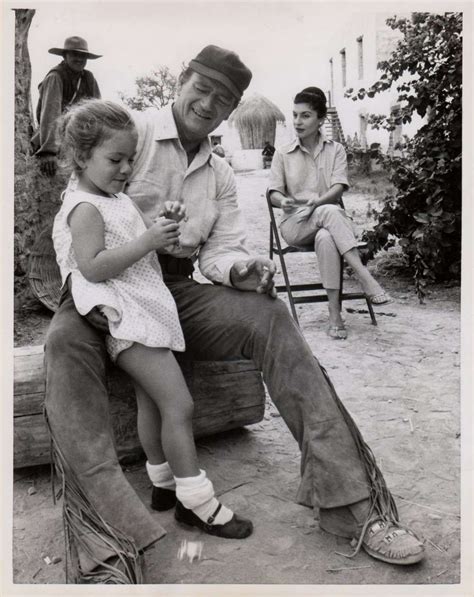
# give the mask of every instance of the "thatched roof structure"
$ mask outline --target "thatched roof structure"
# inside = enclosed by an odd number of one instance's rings
[[[243,149],[262,149],[267,140],[274,146],[275,140],[276,122],[285,122],[285,116],[275,104],[263,96],[258,94],[254,94],[239,105],[229,119],[229,123],[237,128]]]

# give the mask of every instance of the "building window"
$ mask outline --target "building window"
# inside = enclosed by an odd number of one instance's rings
[[[367,138],[367,124],[368,126],[367,114],[365,112],[359,113],[359,126],[360,140],[360,144],[363,149],[366,149],[368,145]]]
[[[364,75],[364,71],[363,42],[363,36],[361,36],[357,38],[358,57],[358,77],[359,79],[363,79]]]
[[[332,99],[334,96],[334,71],[333,60],[331,57],[329,61],[330,65],[330,93],[331,97],[328,105],[332,105]]]
[[[346,73],[346,52],[345,48],[340,51],[341,57],[341,62],[342,82],[342,87],[346,87],[347,82]]]

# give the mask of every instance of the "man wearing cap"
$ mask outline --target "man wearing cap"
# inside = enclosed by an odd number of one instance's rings
[[[77,36],[66,38],[63,48],[51,48],[48,53],[64,57],[62,61],[49,71],[44,79],[39,85],[39,97],[36,114],[39,127],[35,132],[31,141],[36,155],[39,159],[42,172],[50,177],[55,175],[57,167],[57,157],[59,148],[56,133],[56,123],[59,116],[71,105],[85,98],[100,98],[100,91],[97,83],[92,73],[85,68],[88,59],[96,59],[102,56],[89,52],[86,40]]]
[[[213,155],[208,136],[235,109],[251,79],[251,72],[233,52],[209,45],[200,52],[181,76],[177,101],[157,111],[153,109],[136,115],[139,138],[134,166],[127,191],[145,213],[154,219],[166,200],[180,200],[186,207],[186,219],[182,222],[179,246],[171,254],[159,255],[164,278],[175,299],[186,342],[187,355],[195,360],[252,359],[260,368],[270,395],[302,451],[300,486],[296,498],[299,503],[319,509],[320,527],[334,534],[360,539],[359,546],[377,559],[396,564],[411,564],[423,559],[424,547],[411,531],[399,525],[396,506],[371,453],[283,302],[277,299],[272,280],[276,266],[269,259],[251,256],[245,246],[245,229],[237,203],[235,179],[229,164]],[[164,531],[131,489],[120,468],[108,430],[104,340],[97,330],[102,321],[91,311],[88,322],[76,313],[71,297],[66,295],[52,322],[46,344],[46,364],[47,380],[46,409],[54,440],[89,500],[107,522],[132,539],[139,550],[160,538]],[[201,284],[190,278],[195,264],[213,284]],[[158,510],[174,506],[167,492],[167,504],[152,503],[152,507]],[[169,491],[173,478],[161,480]],[[83,572],[87,570],[87,561],[83,559]]]

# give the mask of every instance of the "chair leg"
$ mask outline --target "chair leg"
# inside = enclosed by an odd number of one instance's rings
[[[343,279],[344,259],[342,255],[340,257],[340,271],[339,292],[339,306],[341,313],[342,311],[342,305],[343,285]]]
[[[369,299],[366,296],[366,300],[368,309],[371,319],[371,321],[372,325],[376,326],[378,325],[377,322],[373,308],[373,307]]]
[[[294,301],[293,299],[291,287],[287,271],[286,266],[283,255],[279,254],[282,271],[285,282],[288,297],[290,304],[292,315],[297,324],[299,325],[299,321],[297,315]]]
[[[274,236],[277,246],[277,251],[280,261],[282,272],[284,279],[291,310],[295,322],[299,325],[299,321],[297,315],[295,305],[292,294],[291,287],[286,266],[279,236],[276,232],[274,235],[273,227],[271,223],[270,232],[272,240]],[[273,253],[273,242],[271,242],[270,249],[272,255]]]

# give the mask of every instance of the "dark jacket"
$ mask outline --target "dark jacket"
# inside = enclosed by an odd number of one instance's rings
[[[59,117],[69,105],[73,104],[84,98],[100,98],[100,91],[97,83],[92,73],[87,70],[77,73],[68,67],[66,63],[62,62],[49,71],[39,86],[39,97],[36,114],[39,125],[32,138],[32,144],[36,154],[58,154],[59,144],[56,133],[56,122]]]

